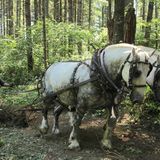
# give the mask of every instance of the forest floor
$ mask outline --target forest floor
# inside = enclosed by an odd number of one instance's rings
[[[68,115],[64,113],[60,116],[60,126],[61,134],[57,136],[51,134],[51,128],[47,135],[43,138],[40,137],[37,129],[40,124],[40,112],[33,115],[34,119],[27,128],[4,127],[0,126],[0,160],[160,160],[160,135],[158,130],[147,129],[144,125],[132,124],[131,126],[129,116],[126,114],[120,123],[118,123],[114,131],[113,138],[113,149],[109,151],[101,148],[100,141],[102,137],[103,131],[103,126],[106,121],[102,118],[96,118],[98,117],[90,118],[85,118],[82,122],[80,133],[80,140],[82,150],[76,151],[71,151],[67,149],[67,145],[69,134],[71,129],[68,122]],[[53,118],[51,114],[49,114],[49,123],[51,127]]]

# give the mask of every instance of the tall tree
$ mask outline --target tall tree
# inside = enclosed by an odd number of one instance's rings
[[[3,4],[2,0],[0,0],[0,35],[4,34],[3,33],[3,22],[2,24],[3,20]]]
[[[112,0],[108,0],[108,12],[107,16],[108,14],[107,19],[107,24],[108,34],[109,42],[111,45],[113,38],[113,33],[114,19],[112,17]]]
[[[67,8],[68,8],[67,4],[67,0],[64,0],[64,13],[63,18],[64,16],[64,22],[68,21],[67,20]]]
[[[46,12],[45,0],[42,0],[42,13],[43,27],[43,43],[44,57],[44,66],[46,70],[47,66],[47,47],[46,32],[46,17],[45,19],[46,15],[45,11]]]
[[[135,43],[135,39],[136,27],[136,19],[135,10],[132,5],[131,5],[127,11],[127,13],[125,17],[124,32],[124,42],[128,43],[133,44]]]
[[[22,8],[23,12],[22,18],[23,22],[23,27],[25,24],[25,0],[23,0],[23,10]]]
[[[38,5],[38,10],[39,14],[38,12],[38,18],[41,19],[42,19],[42,0],[39,0]]]
[[[68,21],[73,23],[73,0],[68,0],[68,15],[69,13],[68,17]]]
[[[25,10],[26,26],[26,34],[27,50],[27,58],[28,66],[28,70],[30,73],[33,69],[33,60],[32,45],[31,30],[31,17],[30,4],[30,0],[25,0]]]
[[[76,24],[77,20],[77,0],[73,0],[73,13],[74,17],[73,15],[73,20]]]
[[[62,22],[62,0],[60,0],[59,3],[59,21]]]
[[[38,19],[38,1],[36,0],[34,0],[34,22],[36,23]]]
[[[113,39],[113,43],[119,43],[119,42],[124,40],[124,17],[125,1],[123,0],[115,0],[115,4],[114,17],[114,26]]]
[[[142,0],[142,20],[145,20],[145,15],[146,9],[145,5],[146,7],[146,0]]]
[[[91,26],[91,22],[92,10],[92,0],[89,0],[89,4],[88,7],[89,5],[88,12],[89,12],[88,15],[88,26],[89,30]]]
[[[49,0],[45,0],[45,1],[44,5],[42,1],[42,3],[45,7],[45,16],[48,17],[49,17]],[[60,1],[61,1],[62,0],[60,0]],[[43,6],[42,5],[42,7],[43,7]],[[42,9],[43,11],[43,8]]]
[[[78,0],[78,4],[77,13],[77,23],[80,27],[82,24],[82,15],[83,1],[82,0]],[[82,41],[80,40],[77,45],[78,47],[78,53],[81,54],[82,54]]]
[[[149,3],[148,7],[147,22],[148,23],[145,29],[145,36],[144,37],[146,42],[145,43],[146,47],[147,46],[149,45],[150,35],[151,30],[151,26],[150,22],[151,22],[153,16],[153,12],[154,4],[153,0],[150,0]]]
[[[6,18],[5,13],[6,15],[6,8],[5,10],[6,6],[6,0],[3,0],[2,2],[3,4],[3,8],[2,6],[3,10],[3,35],[7,34],[6,33]]]
[[[156,33],[156,47],[155,45],[156,49],[157,49],[159,45],[158,42],[158,36],[159,38],[158,30],[158,26],[157,21],[155,25]],[[155,17],[157,20],[159,16],[158,13],[158,0],[155,0]]]
[[[58,23],[60,20],[60,5],[59,0],[54,0],[54,18]]]
[[[7,18],[8,24],[8,34],[11,35],[13,34],[13,0],[9,0],[8,3],[8,7],[7,12],[8,10],[7,16],[8,14]]]

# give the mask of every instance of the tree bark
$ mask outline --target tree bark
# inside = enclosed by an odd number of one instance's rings
[[[48,19],[49,15],[49,0],[45,0],[44,7],[45,5],[45,17],[47,17]],[[43,7],[43,6],[42,5],[42,7]],[[42,8],[42,10],[43,10],[43,9]]]
[[[72,23],[73,23],[73,0],[68,0],[68,13],[69,13],[68,17],[68,21]]]
[[[156,49],[159,47],[158,39],[159,35],[158,37],[158,26],[157,21],[155,25],[156,33],[156,45],[155,43],[156,47],[155,45]],[[159,1],[155,0],[155,17],[157,20],[159,16],[158,13],[158,2]]]
[[[113,39],[113,43],[118,43],[122,41],[123,43],[124,39],[124,8],[125,4],[124,0],[115,0],[115,4],[114,19],[114,26]]]
[[[38,19],[38,1],[36,0],[34,0],[34,23],[36,23]]]
[[[31,30],[31,19],[30,4],[30,0],[25,0],[25,9],[26,25],[26,34],[27,50],[27,56],[28,68],[28,72],[34,71],[33,70],[33,60],[32,49],[32,45]]]
[[[0,35],[3,35],[3,22],[2,24],[3,18],[3,4],[2,0],[0,0]]]
[[[60,18],[60,13],[59,15],[60,11],[60,7],[59,0],[54,0],[54,17],[55,21],[59,22]]]
[[[131,5],[130,8],[129,8],[125,17],[125,22],[124,27],[125,25],[124,30],[124,42],[128,43],[133,44],[135,43],[135,39],[136,27],[136,19],[135,10]]]
[[[23,23],[23,27],[25,24],[25,0],[23,0],[23,17],[22,15],[23,19],[22,17]]]
[[[39,11],[38,15],[38,19],[40,19],[41,21],[42,17],[42,0],[39,0],[38,7],[38,13]]]
[[[92,10],[92,0],[89,0],[89,8],[88,12],[89,10],[88,16],[89,14],[88,19],[88,26],[89,30],[91,26],[91,22]]]
[[[149,24],[151,21],[153,16],[153,12],[154,2],[151,0],[150,1],[148,7],[147,24],[148,23],[145,29],[145,37],[144,35],[145,41],[145,45],[148,46],[149,44],[150,36],[151,28],[151,24]]]
[[[78,0],[78,4],[77,13],[77,24],[80,26],[82,26],[82,13],[83,1],[82,0]],[[78,42],[77,47],[78,45],[78,52],[81,56],[82,52],[82,41]]]
[[[43,10],[42,14],[43,26],[43,44],[44,58],[44,66],[46,70],[47,66],[47,54],[48,56],[47,51],[47,47],[46,32],[46,18],[45,17],[46,15],[45,10],[46,12],[45,8],[46,10],[45,1],[46,0],[42,0],[42,5],[43,3],[42,8],[42,12]]]
[[[108,0],[108,12],[107,16],[108,14],[107,21],[107,26],[108,32],[109,44],[112,44],[113,36],[113,31],[114,21],[112,17],[112,4],[111,0]]]
[[[67,22],[67,0],[64,0],[64,13],[63,18],[64,16],[64,22]]]
[[[62,0],[60,0],[59,4],[60,2],[59,7],[59,21],[62,22]]]

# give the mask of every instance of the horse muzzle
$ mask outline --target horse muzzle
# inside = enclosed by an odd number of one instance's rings
[[[136,92],[132,92],[130,95],[130,97],[131,101],[135,104],[136,103],[142,103],[142,102],[144,98],[145,97]]]

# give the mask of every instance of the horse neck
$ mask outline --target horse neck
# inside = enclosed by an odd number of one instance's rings
[[[118,75],[119,75],[121,69],[125,62],[127,58],[131,52],[126,52],[125,54],[125,52],[118,55],[115,54],[117,53],[107,53],[105,52],[104,60],[105,62],[105,66],[108,70],[108,72],[110,76],[113,79],[111,80],[116,80]],[[129,59],[132,59],[132,55],[131,55]]]

